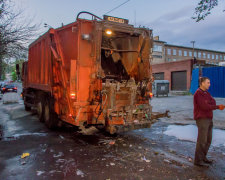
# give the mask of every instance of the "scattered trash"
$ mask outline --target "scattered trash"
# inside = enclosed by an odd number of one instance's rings
[[[145,156],[142,158],[140,159],[144,161],[146,162],[149,163],[151,162],[151,160],[147,160]]]
[[[137,120],[132,121],[135,123],[139,123],[139,121]]]
[[[115,163],[110,163],[111,166],[115,166]]]
[[[176,154],[176,151],[173,150],[169,150],[170,153]]]
[[[171,161],[167,159],[164,159],[164,162],[171,164]]]
[[[73,152],[73,150],[71,149],[68,151]]]
[[[130,147],[132,147],[131,143],[129,146]]]
[[[160,153],[158,152],[154,152],[155,155],[158,155]]]
[[[192,158],[188,158],[188,161],[191,162],[192,162]]]
[[[23,161],[22,160],[21,165],[25,165],[26,163],[27,162]]]
[[[39,176],[41,175],[46,172],[44,171],[36,171],[38,177]]]
[[[140,172],[144,171],[144,169],[139,169]]]
[[[53,157],[55,158],[60,157],[64,155],[62,152],[57,153],[59,154],[54,154]]]
[[[141,145],[140,147],[139,145],[138,149],[142,149]]]
[[[81,170],[77,169],[76,174],[79,176],[84,177],[84,174]]]
[[[57,163],[61,163],[65,162],[65,159],[59,159],[55,162]]]
[[[30,153],[24,153],[21,155],[21,159],[25,159],[23,158],[30,156]]]
[[[126,145],[127,144],[123,144],[124,148]]]
[[[157,144],[153,142],[150,144],[154,145]]]
[[[61,135],[59,135],[60,138],[64,140],[65,138]]]
[[[114,145],[115,143],[115,141],[110,141],[109,143],[110,145]]]

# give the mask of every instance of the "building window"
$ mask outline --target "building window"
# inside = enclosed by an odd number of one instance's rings
[[[210,54],[208,52],[207,57],[209,60],[210,58]]]
[[[194,57],[198,58],[197,57],[197,52],[195,51],[194,53]]]
[[[179,50],[179,56],[182,56],[182,50]]]
[[[187,51],[184,51],[184,56],[187,56]]]
[[[168,58],[168,62],[172,61],[170,60],[172,59]]]
[[[154,45],[153,50],[155,52],[162,52],[162,46],[160,45]]]
[[[176,49],[173,49],[173,54],[175,57],[176,53]]]
[[[153,55],[153,58],[158,58],[162,59],[162,56],[160,55]]]
[[[218,54],[216,54],[216,60],[220,59],[219,58]]]
[[[189,56],[192,57],[192,51],[189,51]]]
[[[201,58],[201,52],[198,52],[198,58]]]
[[[212,53],[212,59],[216,58],[215,57],[214,53],[213,55]]]
[[[225,54],[224,56],[224,62],[225,60]]]
[[[174,61],[176,61],[175,57],[173,60]]]
[[[171,55],[171,49],[167,49],[167,54],[170,55]]]
[[[203,53],[203,58],[206,59],[206,53]]]
[[[223,58],[221,54],[220,56],[220,60],[223,60]]]

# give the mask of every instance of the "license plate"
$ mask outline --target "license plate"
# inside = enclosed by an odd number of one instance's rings
[[[8,91],[12,91],[14,89],[8,89]]]

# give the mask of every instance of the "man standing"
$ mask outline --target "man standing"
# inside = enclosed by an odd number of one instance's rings
[[[213,161],[207,159],[207,154],[212,140],[212,136],[213,120],[212,122],[213,116],[213,110],[214,110],[218,109],[223,110],[225,107],[224,105],[216,105],[216,101],[214,99],[207,90],[209,89],[210,85],[210,79],[206,77],[201,77],[199,81],[200,83],[200,88],[195,92],[194,97],[194,118],[196,122],[198,129],[198,135],[196,147],[194,164],[198,166],[203,166],[207,167],[208,165],[206,164],[211,164],[212,162]]]

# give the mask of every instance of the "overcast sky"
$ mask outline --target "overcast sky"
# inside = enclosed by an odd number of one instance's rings
[[[130,24],[134,24],[144,26],[153,29],[154,36],[160,36],[160,40],[165,41],[169,44],[188,46],[191,46],[190,41],[195,40],[196,42],[195,46],[199,48],[212,49],[214,50],[225,51],[225,12],[222,11],[225,9],[225,0],[219,0],[219,6],[213,10],[211,15],[201,22],[197,23],[191,18],[194,14],[194,9],[200,0],[145,0],[130,0],[130,1],[112,12],[108,15],[129,19]],[[104,14],[127,0],[51,0],[14,0],[17,8],[21,8],[25,10],[25,14],[24,15],[30,18],[34,16],[34,22],[43,24],[46,23],[55,28],[61,26],[61,23],[67,24],[74,21],[78,12],[83,11],[89,11],[101,17]],[[48,29],[45,29],[42,24],[42,31],[46,31]]]

